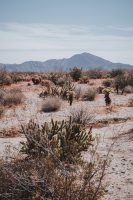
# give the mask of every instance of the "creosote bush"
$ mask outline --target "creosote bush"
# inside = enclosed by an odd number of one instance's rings
[[[82,100],[89,101],[94,101],[96,96],[96,89],[95,88],[87,87],[84,92],[82,96]]]
[[[52,96],[48,97],[44,100],[44,102],[42,106],[42,111],[45,112],[54,112],[59,110],[61,106],[62,101],[61,100],[60,98]]]

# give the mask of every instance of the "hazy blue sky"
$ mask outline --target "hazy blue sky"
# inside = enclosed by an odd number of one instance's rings
[[[97,55],[115,62],[121,62],[133,64],[133,0],[0,0],[0,63],[20,63],[29,60],[44,60],[52,58],[56,58],[69,57],[76,53],[87,52]]]

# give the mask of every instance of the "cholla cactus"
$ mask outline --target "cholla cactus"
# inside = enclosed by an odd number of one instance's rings
[[[105,87],[102,91],[103,94],[109,93],[109,95],[112,91],[113,92],[112,88],[108,87],[106,89]]]
[[[62,161],[63,161],[67,163],[72,163],[76,160],[78,161],[81,157],[81,153],[82,151],[86,151],[91,144],[92,146],[93,137],[92,139],[91,127],[88,133],[87,131],[86,131],[84,126],[80,124],[77,124],[73,122],[71,117],[70,116],[69,121],[64,121],[64,120],[60,122],[52,120],[50,124],[49,125],[46,121],[42,126],[40,126],[31,120],[26,126],[22,126],[22,130],[21,131],[25,136],[27,141],[25,142],[21,142],[22,146],[22,147],[21,151],[29,156],[36,156],[43,157],[41,156],[47,157],[48,155],[49,159],[53,154],[57,156],[61,162]]]
[[[61,97],[64,99],[68,99],[69,93],[70,91],[74,91],[74,87],[75,88],[73,83],[72,83],[69,81],[67,81],[63,86],[61,90]]]
[[[103,94],[104,92],[105,96],[104,95],[106,106],[110,106],[111,104],[111,99],[109,95],[112,91],[111,88],[106,88],[103,90]]]
[[[60,96],[60,91],[59,87],[55,86],[51,87],[50,88],[48,87],[44,87],[42,92],[41,92],[39,96],[41,97],[45,97],[44,98],[48,96]]]

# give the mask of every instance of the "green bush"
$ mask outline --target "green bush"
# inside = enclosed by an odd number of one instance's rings
[[[74,67],[72,70],[71,68],[70,75],[73,79],[75,81],[77,81],[81,78],[82,74],[82,69],[78,68],[79,67]]]

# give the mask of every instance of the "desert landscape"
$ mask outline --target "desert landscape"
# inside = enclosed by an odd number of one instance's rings
[[[83,189],[81,195],[83,199],[129,200],[133,198],[133,192],[132,188],[133,182],[133,174],[132,170],[133,164],[132,154],[133,138],[133,70],[122,70],[118,69],[110,71],[98,70],[92,70],[84,71],[76,67],[69,71],[54,71],[45,73],[9,72],[1,69],[0,76],[1,83],[0,96],[0,142],[1,172],[1,199],[16,199],[16,193],[23,199],[45,199],[46,191],[38,184],[42,181],[47,180],[48,187],[54,191],[57,199],[61,199],[66,189],[66,199],[70,199],[69,195],[74,199],[79,199],[78,194],[81,188]],[[51,175],[50,169],[59,170],[61,166],[50,157],[43,152],[45,148],[52,151],[62,164],[66,171],[67,180],[63,184],[63,178],[60,173]],[[71,139],[66,135],[66,141],[71,143],[67,146],[60,146],[62,141],[60,134],[65,134],[64,129],[56,126],[56,120],[60,124],[63,120],[70,125],[65,129],[74,136]],[[49,177],[37,175],[35,162],[41,162],[41,171],[45,165]],[[59,178],[62,184],[57,186],[58,189],[63,188],[57,195],[55,185],[48,186],[52,178],[57,179]],[[47,133],[51,138],[49,143],[46,138],[46,135],[37,127],[45,124],[49,125],[49,130]],[[76,129],[67,129],[76,125],[82,129],[79,132],[79,143],[76,143]],[[84,181],[77,174],[85,171],[89,169],[89,176]],[[27,159],[32,161],[33,172],[30,168],[25,169],[23,164],[27,165]],[[66,152],[61,159],[61,148],[66,148]],[[32,182],[37,185],[32,188],[30,193],[27,193]],[[84,170],[85,165],[89,165],[92,164],[92,170],[88,168]],[[70,183],[69,187],[75,191],[70,191],[65,186]],[[108,92],[111,102],[105,97]],[[47,199],[52,199],[51,194],[47,194]],[[27,180],[25,176],[30,176],[30,181]],[[74,182],[70,179],[75,176]],[[74,146],[73,151],[69,150]],[[75,192],[78,186],[78,193]],[[24,181],[21,176],[25,177]],[[81,134],[85,134],[83,138]],[[76,154],[76,149],[79,150]],[[90,197],[87,196],[91,193]],[[14,171],[15,166],[16,172]]]
[[[0,200],[133,200],[133,0],[49,0],[0,0]]]

